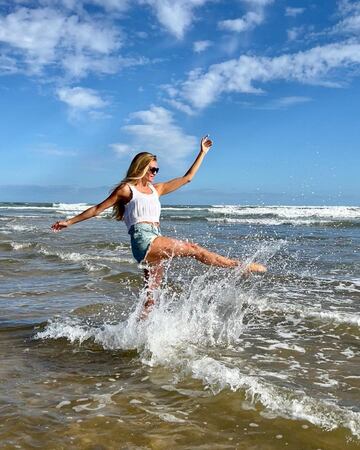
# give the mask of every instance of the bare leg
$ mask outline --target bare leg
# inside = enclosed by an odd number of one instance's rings
[[[157,264],[153,264],[148,267],[150,268],[144,269],[144,274],[146,293],[146,301],[143,308],[141,315],[141,319],[146,319],[148,315],[153,307],[155,303],[153,296],[153,291],[160,286],[162,279],[164,270],[163,266],[161,262]]]
[[[173,257],[192,257],[201,262],[208,265],[220,267],[234,267],[243,265],[240,261],[225,257],[213,252],[211,252],[197,244],[161,236],[155,239],[152,244],[146,258],[148,262],[158,264],[159,261]],[[266,268],[262,264],[252,263],[246,267],[246,272],[266,272]]]
[[[147,256],[147,261],[150,263],[158,263],[159,261],[173,257],[192,257],[205,264],[221,267],[234,267],[239,265],[239,261],[230,259],[209,251],[202,247],[196,244],[161,236],[153,241]]]
[[[145,269],[144,273],[147,293],[147,298],[141,316],[142,319],[146,319],[154,304],[153,291],[160,286],[164,270],[162,264],[164,260],[174,257],[192,257],[201,262],[208,265],[227,268],[228,267],[235,267],[244,265],[240,261],[228,258],[207,250],[197,244],[161,236],[158,236],[152,243],[146,257],[146,262],[150,263],[149,269]],[[253,272],[266,272],[265,266],[253,262],[244,268],[246,273]]]

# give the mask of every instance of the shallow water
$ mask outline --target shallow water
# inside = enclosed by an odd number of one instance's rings
[[[191,260],[173,261],[169,264],[156,308],[145,323],[137,320],[143,299],[141,271],[131,257],[128,237],[123,225],[102,216],[54,235],[48,228],[54,221],[83,209],[87,205],[45,204],[0,204],[0,359],[0,448],[89,449],[129,448],[134,449],[190,448],[259,449],[354,449],[360,447],[360,375],[359,371],[360,283],[360,208],[340,207],[238,207],[232,206],[164,207],[162,224],[163,234],[191,239],[214,250],[249,261],[256,260],[268,264],[269,274],[244,278],[239,270],[210,269]]]

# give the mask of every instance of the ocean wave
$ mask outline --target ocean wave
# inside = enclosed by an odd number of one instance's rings
[[[201,212],[210,210],[208,206],[201,206],[203,207],[195,206],[169,206],[163,205],[162,208],[163,211],[179,211],[183,212],[190,211],[201,211]]]
[[[24,225],[12,223],[8,223],[7,225],[6,223],[6,228],[16,232],[20,232],[35,231],[37,228],[35,226],[31,225]]]
[[[102,251],[107,250],[107,253],[112,252],[119,254],[119,256],[114,256],[107,254],[101,254],[101,256],[71,251],[67,251],[51,248],[39,243],[23,242],[10,241],[10,242],[3,243],[4,249],[17,251],[31,249],[40,254],[51,257],[57,257],[64,261],[69,261],[87,264],[87,267],[93,270],[95,268],[87,263],[92,262],[109,262],[134,264],[134,261],[130,255],[130,244],[114,243],[104,243],[92,244],[96,249],[101,248]]]
[[[250,206],[250,207],[234,205],[218,205],[209,208],[209,211],[216,214],[226,215],[257,216],[272,216],[283,219],[300,219],[309,218],[347,220],[360,220],[360,207],[332,206],[262,206]]]
[[[5,206],[4,204],[0,204],[0,210],[49,210],[49,211],[54,209],[54,207],[52,206],[39,206],[28,204],[19,205],[15,206]]]
[[[360,227],[360,222],[346,221],[335,221],[312,219],[305,220],[297,219],[282,219],[254,218],[242,218],[219,217],[215,218],[206,218],[205,220],[209,222],[225,223],[234,224],[254,225],[271,226],[282,226],[286,225],[297,226],[321,226],[341,228],[345,228]],[[195,218],[195,220],[199,220],[199,218]]]
[[[247,397],[253,403],[259,402],[273,413],[282,417],[288,417],[294,419],[307,421],[326,430],[331,430],[341,427],[348,428],[355,437],[360,438],[360,413],[349,410],[331,403],[313,398],[303,394],[299,395],[288,389],[276,387],[255,376],[243,375],[238,368],[227,367],[225,364],[208,357],[193,361],[189,366],[193,377],[201,380],[209,387],[218,391],[228,387],[233,391],[244,390]]]
[[[281,303],[277,300],[261,298],[263,299],[257,299],[252,302],[252,306],[258,308],[259,312],[274,312],[289,315],[294,315],[309,320],[314,319],[323,322],[332,322],[340,325],[342,324],[360,327],[360,315],[354,312],[352,313],[340,311],[326,311],[305,306],[299,304],[295,305],[286,303]]]
[[[241,216],[246,218],[269,219],[273,219],[283,221],[305,221],[307,220],[320,222],[345,221],[345,222],[360,221],[360,207],[336,206],[253,206],[221,205],[210,207],[208,211],[216,215],[232,217]]]
[[[0,210],[4,210],[25,211],[29,210],[32,211],[52,211],[65,213],[68,212],[79,212],[84,210],[91,206],[90,204],[86,203],[73,203],[75,204],[67,203],[47,203],[43,204],[39,203],[16,203],[10,204],[4,203],[0,203]]]
[[[76,203],[72,204],[66,203],[55,203],[54,202],[53,207],[56,211],[57,212],[65,213],[72,212],[81,212],[93,205],[91,205],[86,203]]]
[[[165,218],[168,220],[187,220],[185,221],[193,220],[195,219],[196,221],[196,218],[189,216],[172,215]]]
[[[278,206],[222,205],[195,206],[187,205],[163,205],[162,210],[162,220],[177,220],[204,221],[235,224],[275,226],[280,225],[302,226],[306,225],[313,226],[360,227],[360,207],[340,206],[290,206],[282,205]],[[81,203],[23,204],[8,204],[0,203],[0,209],[17,210],[46,212],[52,211],[57,215],[61,214],[67,217],[81,212],[92,206],[87,203]],[[106,210],[98,217],[107,218],[111,215],[111,210]]]
[[[134,264],[134,260],[130,257],[125,256],[107,256],[105,255],[99,256],[82,253],[76,252],[68,252],[61,250],[52,249],[45,247],[41,245],[36,246],[38,252],[46,256],[54,256],[60,258],[61,260],[82,263],[87,265],[87,267],[91,267],[93,271],[95,266],[88,266],[89,262],[108,262],[123,263]]]
[[[22,250],[30,248],[35,246],[35,244],[30,243],[26,242],[22,243],[15,242],[11,242],[10,244],[12,249],[17,250]]]

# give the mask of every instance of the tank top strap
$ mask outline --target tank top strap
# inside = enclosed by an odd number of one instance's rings
[[[132,194],[132,199],[136,197],[137,195],[137,190],[134,186],[129,183],[126,183],[128,186]]]
[[[152,191],[153,193],[154,194],[158,196],[158,193],[155,187],[150,183],[148,185]]]

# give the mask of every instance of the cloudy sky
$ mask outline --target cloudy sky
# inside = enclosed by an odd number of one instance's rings
[[[37,0],[0,0],[0,153],[0,201],[100,201],[123,176],[132,157],[138,151],[148,150],[158,155],[160,168],[159,181],[181,175],[196,155],[200,136],[209,133],[215,144],[195,180],[179,194],[168,198],[169,202],[194,203],[257,203],[360,204],[360,0]]]

